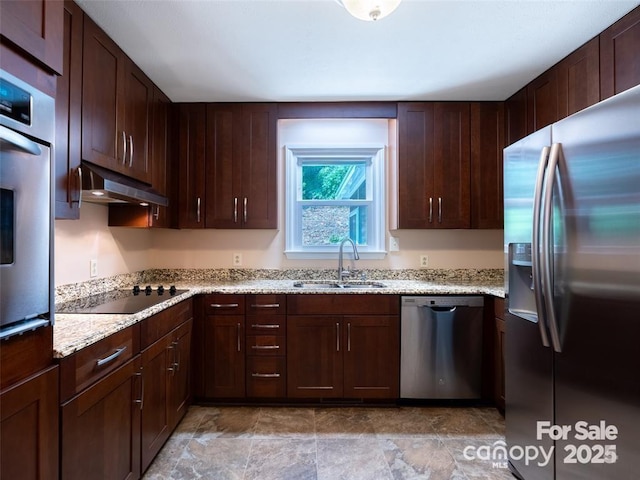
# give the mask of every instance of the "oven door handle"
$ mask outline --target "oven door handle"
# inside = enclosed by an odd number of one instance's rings
[[[0,140],[10,143],[24,151],[33,155],[38,156],[42,154],[42,151],[40,147],[37,143],[32,141],[16,132],[10,129],[0,125]]]

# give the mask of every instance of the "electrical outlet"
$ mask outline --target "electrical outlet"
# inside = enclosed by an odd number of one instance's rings
[[[419,264],[420,268],[428,268],[428,255],[420,255],[419,260]]]
[[[389,239],[389,251],[399,251],[399,241],[397,237],[390,236]]]
[[[242,254],[240,253],[235,253],[233,255],[232,264],[235,268],[236,267],[242,266]]]
[[[98,272],[97,271],[97,259],[91,259],[90,262],[90,277],[92,278],[97,277]]]

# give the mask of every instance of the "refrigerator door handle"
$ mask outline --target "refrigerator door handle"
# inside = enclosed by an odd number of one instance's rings
[[[553,347],[556,352],[561,352],[561,346],[557,318],[554,306],[553,262],[554,248],[552,222],[553,200],[553,188],[556,181],[556,175],[558,168],[558,163],[562,155],[562,148],[560,143],[554,143],[551,148],[545,179],[545,184],[542,215],[541,237],[542,263],[542,277],[543,295],[545,306],[545,311],[549,326],[549,330]]]
[[[533,220],[532,243],[532,277],[534,295],[537,313],[538,325],[542,342],[545,347],[549,347],[550,345],[547,327],[545,319],[545,306],[542,291],[542,283],[540,249],[541,230],[540,223],[540,219],[542,210],[543,190],[546,170],[549,159],[550,146],[545,146],[541,152],[536,180],[534,195]]]

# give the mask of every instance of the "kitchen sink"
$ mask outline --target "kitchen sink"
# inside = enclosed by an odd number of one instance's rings
[[[377,282],[347,282],[315,281],[298,281],[293,284],[294,288],[307,289],[359,289],[382,288],[386,288],[385,284]]]

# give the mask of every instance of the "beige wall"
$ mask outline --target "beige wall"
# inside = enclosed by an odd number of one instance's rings
[[[364,144],[378,143],[388,145],[389,157],[388,218],[392,225],[395,202],[389,200],[393,198],[395,142],[395,124],[382,120],[367,122],[348,120],[316,120],[312,121],[280,121],[278,142],[279,152],[278,184],[279,192],[279,230],[153,230],[107,227],[107,206],[83,204],[80,221],[56,221],[56,286],[89,280],[89,260],[95,257],[98,261],[98,278],[150,268],[231,268],[233,253],[241,253],[243,258],[242,268],[264,268],[275,269],[298,268],[334,268],[337,260],[291,260],[284,255],[284,196],[285,174],[283,154],[285,145],[321,145],[331,138],[333,143]],[[359,260],[357,268],[419,268],[419,255],[428,254],[430,268],[503,268],[502,230],[445,230],[439,231],[397,230],[389,233],[398,239],[399,251],[389,252],[383,260]]]

